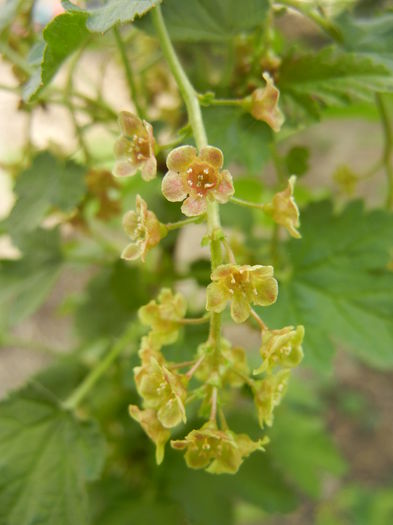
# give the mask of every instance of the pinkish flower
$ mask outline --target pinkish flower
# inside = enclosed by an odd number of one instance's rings
[[[264,211],[273,218],[276,223],[285,227],[293,238],[302,238],[299,232],[296,228],[300,227],[299,216],[299,210],[293,196],[294,192],[294,188],[297,176],[293,175],[289,178],[287,189],[277,193],[273,197],[272,202],[264,205]]]
[[[181,210],[187,216],[197,216],[202,214],[206,211],[208,201],[216,201],[220,203],[226,203],[234,192],[232,177],[228,170],[221,171],[223,164],[223,155],[220,149],[210,146],[203,147],[197,156],[197,150],[192,146],[181,146],[171,151],[167,159],[167,166],[169,170],[162,181],[162,191],[165,197],[171,202],[184,201]]]
[[[162,237],[166,235],[165,229],[158,220],[156,216],[152,211],[148,210],[147,205],[143,198],[138,195],[136,197],[136,210],[127,212],[123,218],[123,227],[125,231],[130,237],[132,241],[123,251],[121,257],[127,260],[135,260],[141,258],[144,262],[147,251],[159,243]]]
[[[280,91],[276,88],[272,79],[268,73],[264,73],[263,77],[266,82],[266,86],[263,88],[257,88],[251,95],[251,114],[255,119],[266,122],[275,132],[279,132],[284,122],[284,117],[278,106]]]
[[[142,120],[135,115],[124,111],[120,113],[119,122],[122,134],[115,144],[114,149],[115,156],[117,160],[113,172],[116,177],[129,177],[135,175],[139,169],[143,179],[147,181],[151,180],[156,177],[157,167],[157,162],[154,153],[154,147],[155,143],[152,126],[147,122]]]

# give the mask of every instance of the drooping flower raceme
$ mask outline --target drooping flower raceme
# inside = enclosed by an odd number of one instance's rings
[[[247,265],[225,264],[217,267],[213,272],[211,276],[213,282],[207,286],[207,297],[206,310],[219,313],[223,311],[228,301],[231,301],[231,315],[233,320],[237,323],[242,323],[249,317],[251,310],[251,305],[267,306],[272,304],[277,300],[278,288],[277,282],[273,275],[273,267],[258,265],[253,266]]]
[[[286,368],[292,368],[296,366],[302,361],[303,355],[302,343],[304,336],[304,327],[300,325],[295,328],[292,326],[285,327],[281,329],[273,330],[265,330],[262,335],[262,344],[260,351],[263,361],[261,365],[258,369],[254,370],[254,374],[259,374],[263,372],[271,372],[272,369],[278,366]]]
[[[218,474],[224,473],[233,474],[237,472],[244,459],[257,450],[264,450],[263,446],[268,442],[267,438],[254,442],[247,434],[236,434],[228,429],[224,430],[219,430],[215,422],[209,421],[198,430],[193,430],[182,440],[171,441],[172,448],[181,450],[185,450],[185,459],[187,464],[190,468],[199,469],[205,468],[208,472]]]
[[[279,132],[284,122],[284,117],[278,105],[279,101],[280,92],[275,86],[273,80],[269,74],[266,71],[263,75],[263,77],[266,82],[266,86],[263,88],[256,88],[251,95],[251,114],[255,119],[266,122],[275,132]]]
[[[197,216],[202,214],[206,211],[208,201],[216,201],[220,203],[226,203],[234,192],[232,177],[228,170],[220,170],[223,166],[223,155],[220,149],[210,146],[202,147],[198,155],[195,148],[191,146],[181,146],[171,151],[167,159],[167,166],[169,170],[162,181],[162,191],[165,197],[171,202],[184,201],[181,210],[186,216]]]
[[[138,195],[136,197],[136,210],[127,212],[123,218],[123,227],[125,231],[130,237],[132,241],[123,251],[121,257],[127,260],[135,260],[139,258],[144,262],[147,251],[158,244],[161,239],[166,235],[165,227],[159,222],[156,216],[152,211],[148,210],[147,205],[143,198]]]
[[[122,134],[120,138],[115,142],[114,150],[116,161],[113,174],[118,177],[129,177],[134,175],[140,170],[143,179],[147,181],[151,180],[156,177],[157,167],[157,162],[154,153],[155,140],[154,139],[152,126],[147,122],[142,120],[135,115],[128,112],[124,111],[120,113],[119,122]]]
[[[287,188],[284,190],[275,194],[271,203],[267,203],[263,207],[265,213],[271,216],[276,223],[285,227],[293,238],[302,238],[299,232],[296,228],[300,227],[299,216],[299,210],[293,196],[296,179],[295,174],[289,178]]]

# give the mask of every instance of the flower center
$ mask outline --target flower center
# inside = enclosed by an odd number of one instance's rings
[[[135,163],[139,163],[144,161],[148,159],[150,155],[150,149],[149,142],[148,138],[145,138],[137,135],[133,135],[131,149],[133,158]]]
[[[187,184],[192,192],[196,192],[200,196],[204,196],[217,185],[218,177],[217,170],[208,164],[203,162],[199,163],[193,163],[186,171],[187,180]]]

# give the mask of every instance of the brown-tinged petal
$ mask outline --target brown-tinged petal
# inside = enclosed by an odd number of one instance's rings
[[[275,278],[270,278],[268,279],[255,282],[255,286],[256,294],[253,300],[256,305],[263,306],[268,306],[272,304],[277,300],[278,292],[278,284]]]
[[[113,176],[121,178],[134,176],[137,173],[139,169],[139,165],[129,163],[129,162],[122,160],[116,162],[113,171]]]
[[[175,202],[184,200],[187,195],[187,191],[185,190],[182,178],[180,174],[175,171],[168,171],[164,177],[162,181],[162,187],[161,185],[162,192],[166,199],[171,202]]]
[[[206,212],[207,206],[206,196],[190,195],[184,202],[181,208],[182,213],[187,216],[191,217],[200,215]]]
[[[212,272],[211,277],[212,281],[223,279],[231,276],[233,272],[233,271],[238,267],[232,264],[224,264],[219,266]]]
[[[136,233],[135,231],[138,225],[138,217],[136,212],[132,210],[133,211],[128,211],[124,216],[122,220],[122,224],[125,231],[131,238],[132,239],[136,238]]]
[[[114,145],[114,153],[116,158],[129,157],[132,151],[132,143],[130,140],[123,136],[121,136],[121,137],[117,139]]]
[[[221,169],[223,165],[224,159],[222,151],[218,148],[211,146],[207,146],[200,149],[199,156],[200,160],[205,161],[212,165],[217,169]]]
[[[135,260],[143,256],[145,247],[145,243],[141,242],[137,242],[139,243],[130,243],[123,251],[120,257],[126,260]]]
[[[145,135],[146,133],[143,123],[137,116],[131,113],[126,111],[122,111],[119,116],[119,125],[123,134],[127,136],[133,136],[134,134],[139,135]]]
[[[228,202],[229,198],[234,194],[234,190],[232,177],[228,169],[221,172],[222,179],[218,187],[214,191],[215,196],[215,200],[220,203],[224,203]]]
[[[192,146],[187,145],[185,146],[181,146],[174,149],[168,154],[167,161],[167,166],[169,170],[180,172],[185,171],[188,167],[193,161],[196,157],[196,149]]]
[[[218,313],[222,312],[225,308],[227,302],[230,298],[230,295],[227,291],[225,286],[220,283],[214,282],[209,284],[206,291],[207,295],[206,310],[211,311]]]
[[[231,315],[233,320],[237,323],[241,323],[247,320],[250,314],[250,309],[251,311],[250,305],[246,297],[243,293],[235,292],[235,293],[232,299],[231,306]]]
[[[145,181],[149,181],[155,178],[156,177],[157,169],[157,161],[155,157],[151,156],[142,164],[141,169],[141,173],[142,177]]]

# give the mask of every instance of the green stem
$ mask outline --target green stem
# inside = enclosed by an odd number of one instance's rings
[[[229,106],[242,107],[244,104],[245,100],[243,99],[218,99],[214,98],[206,100],[204,95],[202,94],[201,94],[197,96],[199,100],[202,105],[211,106]]]
[[[120,54],[121,59],[124,67],[125,74],[129,89],[130,97],[135,106],[136,112],[140,118],[144,119],[146,117],[145,113],[138,100],[138,91],[130,65],[126,50],[125,44],[121,36],[119,29],[115,26],[113,30],[115,38]]]
[[[167,61],[177,84],[186,106],[189,120],[195,139],[197,147],[199,150],[208,144],[207,137],[204,125],[200,106],[197,94],[190,82],[178,58],[167,31],[160,6],[156,6],[152,12],[153,22],[160,42],[163,54]],[[221,263],[222,257],[219,232],[221,232],[221,228],[218,203],[209,201],[207,209],[208,236],[210,237],[211,259],[211,268],[213,272]],[[221,339],[221,314],[216,313],[212,313],[210,324],[210,337],[218,350]]]
[[[178,58],[175,50],[173,46],[163,18],[160,6],[158,5],[152,11],[152,17],[156,32],[161,44],[163,54],[167,61],[178,86],[180,92],[185,103],[191,127],[192,127],[198,149],[207,145],[207,138],[204,126],[200,107],[197,95],[186,74]]]
[[[393,167],[391,162],[391,158],[393,151],[393,130],[389,119],[388,112],[385,101],[382,94],[378,93],[376,96],[376,101],[381,120],[384,136],[384,149],[382,159],[386,174],[388,187],[387,190],[386,207],[389,211],[393,209]]]
[[[196,216],[198,217],[193,217],[179,221],[172,223],[168,223],[164,225],[167,229],[168,231],[172,231],[181,228],[186,225],[200,222],[203,220],[204,216]]]
[[[207,314],[201,317],[197,318],[184,318],[179,321],[178,322],[183,325],[196,325],[203,324],[209,321],[210,319],[210,315],[208,312]]]
[[[292,8],[311,20],[317,25],[325,32],[334,40],[338,42],[342,42],[343,38],[339,30],[326,18],[313,9],[312,5],[308,7],[306,2],[299,0],[280,0],[274,3]]]
[[[0,53],[4,55],[10,61],[21,69],[26,75],[31,76],[34,72],[33,67],[28,64],[24,58],[11,48],[5,42],[0,42]]]
[[[92,370],[75,390],[62,404],[63,408],[71,411],[76,409],[101,377],[111,365],[123,351],[130,341],[135,338],[136,332],[135,324],[132,324],[119,340],[114,344],[104,359]]]
[[[231,197],[230,200],[233,203],[244,207],[258,209],[262,211],[264,211],[264,205],[259,203],[256,203],[241,199],[235,197]]]

